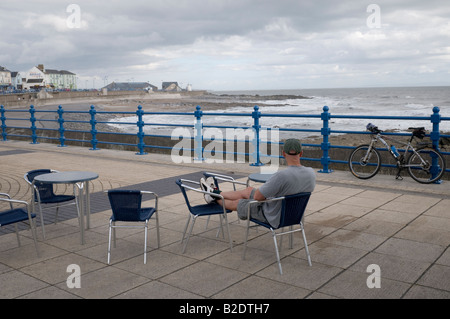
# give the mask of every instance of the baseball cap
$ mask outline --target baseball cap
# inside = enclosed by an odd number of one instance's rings
[[[284,144],[283,149],[286,154],[291,155],[296,155],[300,153],[301,153],[302,149],[301,142],[296,139],[287,139]]]

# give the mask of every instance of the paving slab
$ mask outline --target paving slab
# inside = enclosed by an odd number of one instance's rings
[[[227,236],[217,235],[218,220],[199,219],[184,254],[180,243],[188,216],[186,205],[175,184],[177,178],[199,179],[203,171],[221,172],[244,182],[250,173],[259,172],[260,168],[244,163],[194,163],[174,164],[169,156],[160,154],[137,155],[133,152],[113,150],[91,150],[81,147],[58,147],[52,144],[31,144],[19,141],[0,142],[0,192],[10,193],[15,199],[30,200],[31,193],[22,176],[28,171],[37,168],[51,168],[59,170],[86,170],[98,172],[100,178],[90,182],[92,210],[90,228],[86,230],[86,244],[80,245],[78,216],[74,208],[61,209],[59,222],[54,225],[54,211],[45,212],[47,238],[43,240],[39,221],[37,225],[39,256],[35,252],[30,230],[26,227],[19,230],[21,242],[19,247],[12,228],[5,227],[0,230],[0,282],[2,286],[1,298],[96,299],[171,299],[175,300],[262,299],[266,300],[323,299],[401,299],[450,299],[450,211],[450,183],[446,179],[442,184],[422,185],[406,177],[400,182],[392,176],[379,175],[368,181],[355,179],[348,171],[337,171],[327,174],[317,172],[317,185],[308,205],[305,218],[305,231],[312,259],[312,267],[308,266],[302,236],[295,233],[293,249],[289,247],[287,237],[281,245],[280,252],[284,275],[279,275],[273,240],[264,229],[251,230],[246,257],[242,259],[246,223],[238,220],[235,213],[228,214],[233,247],[230,252]],[[117,244],[112,250],[112,263],[107,265],[108,224],[111,212],[105,191],[115,188],[143,188],[160,193],[159,207],[161,246],[156,245],[155,222],[151,222],[146,264],[143,263],[143,232],[118,229]],[[69,288],[67,267],[72,264],[80,266],[81,288]],[[368,265],[378,265],[381,272],[381,288],[370,288],[368,282],[372,273],[367,271]],[[201,195],[193,194],[193,203],[204,203]],[[70,187],[59,187],[58,191],[71,193]]]

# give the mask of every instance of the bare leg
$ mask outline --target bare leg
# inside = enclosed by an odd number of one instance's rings
[[[225,208],[234,211],[236,211],[239,200],[244,199],[249,199],[251,192],[253,189],[253,187],[249,187],[247,188],[242,190],[236,191],[223,192],[220,194],[224,197],[225,203]],[[223,206],[223,202],[220,198],[217,202],[218,203]]]

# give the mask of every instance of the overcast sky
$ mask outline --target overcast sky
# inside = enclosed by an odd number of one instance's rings
[[[184,88],[189,82],[194,89],[225,90],[284,89],[391,86],[450,85],[450,2],[446,0],[392,0],[388,1],[332,0],[152,0],[148,1],[126,0],[83,0],[5,1],[0,2],[0,65],[12,71],[26,71],[39,64],[44,64],[46,68],[70,71],[77,74],[79,88],[98,86],[114,81],[147,81],[161,88],[161,81],[178,81]]]

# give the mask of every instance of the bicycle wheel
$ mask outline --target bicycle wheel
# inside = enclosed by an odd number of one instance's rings
[[[381,167],[381,157],[379,151],[375,148],[372,147],[371,149],[369,145],[361,145],[356,147],[350,155],[348,163],[350,170],[355,177],[362,179],[367,179],[371,178],[377,174]]]
[[[445,172],[446,166],[445,160],[441,154],[437,151],[431,148],[424,148],[416,150],[417,153],[411,153],[407,160],[408,172],[411,177],[417,182],[425,184],[429,184],[439,180]]]

